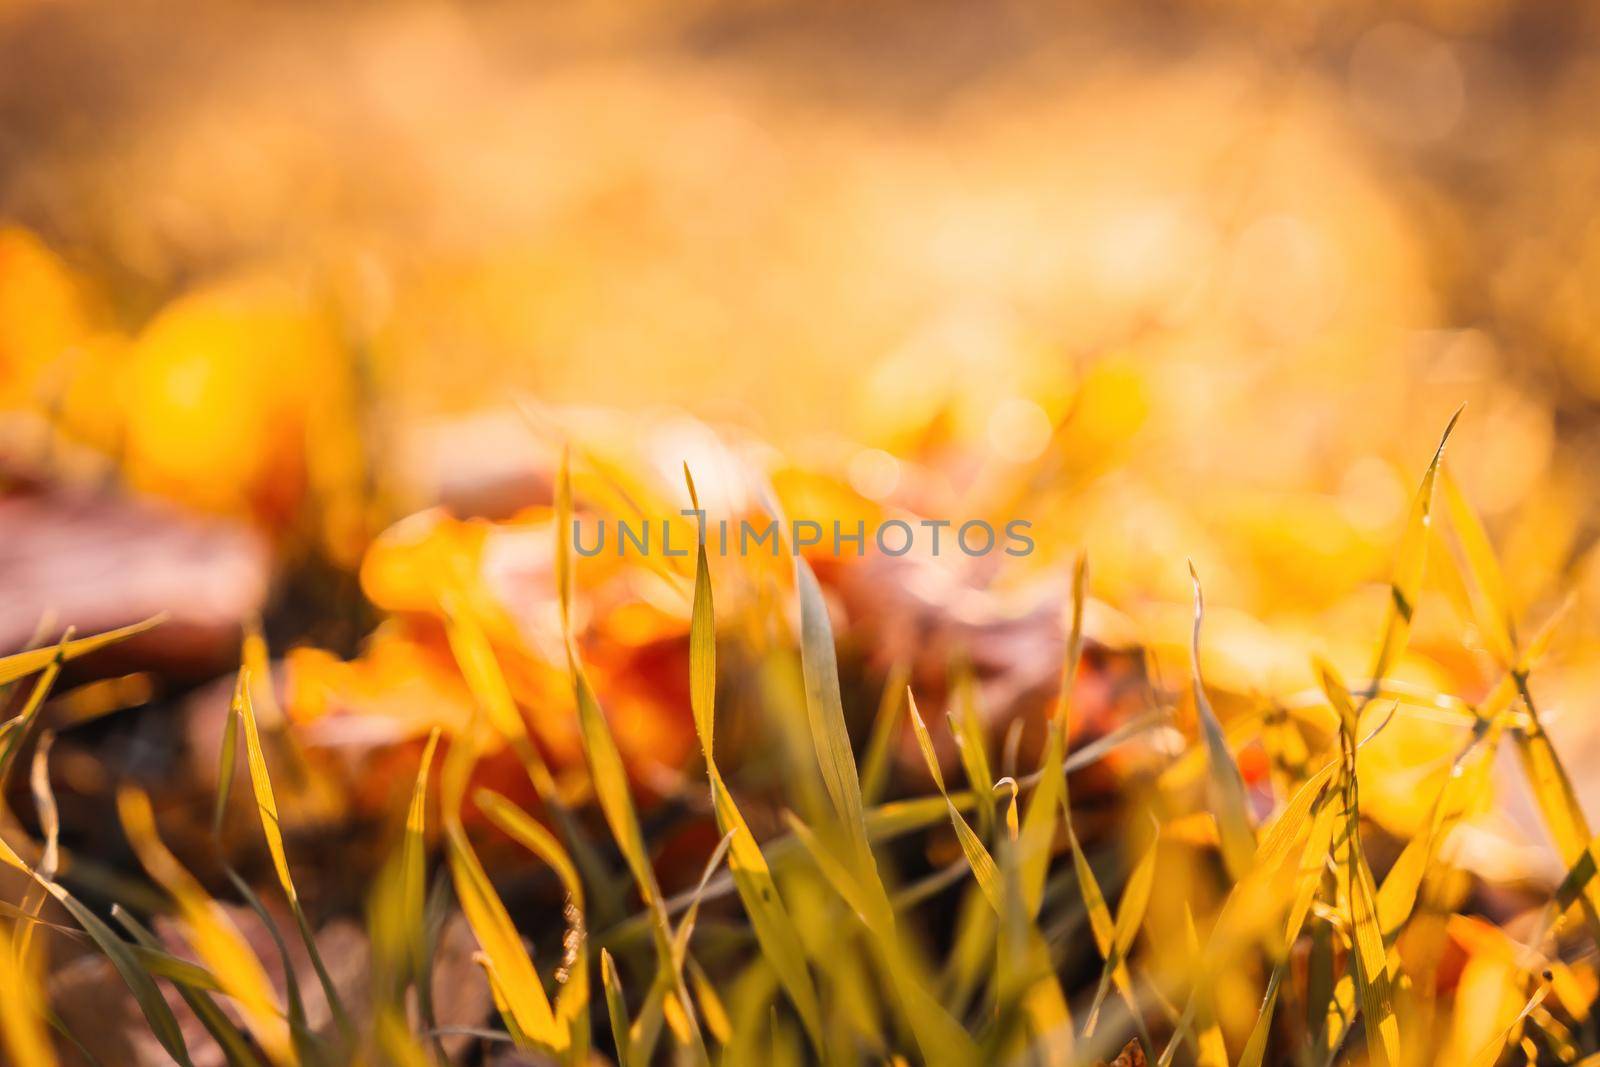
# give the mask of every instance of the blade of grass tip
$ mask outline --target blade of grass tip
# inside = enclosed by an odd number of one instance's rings
[[[601,972],[606,1004],[619,1067],[631,1067],[633,1060],[630,1037],[630,1022],[623,987],[614,961],[609,952],[601,949]]]
[[[57,1062],[44,1022],[42,1006],[44,1002],[36,975],[28,964],[29,955],[13,941],[8,930],[0,924],[0,988],[6,991],[0,998],[0,1046],[4,1048],[10,1062],[19,1067],[54,1067]]]
[[[1327,791],[1339,767],[1338,760],[1330,760],[1303,782],[1268,826],[1258,846],[1253,865],[1256,871],[1270,871],[1285,859],[1306,830],[1313,813]]]
[[[317,945],[315,934],[305,913],[289,867],[279,812],[267,765],[251,690],[252,674],[247,666],[241,666],[224,741],[225,765],[230,771],[235,759],[232,734],[235,723],[242,726],[245,742],[247,766],[258,818],[278,882],[288,904],[336,1025],[347,1040],[354,1037],[354,1028]],[[219,789],[232,784],[219,782]],[[221,807],[216,821],[220,825]]]
[[[908,713],[914,728],[916,739],[930,773],[941,795],[945,797],[951,822],[963,852],[972,868],[975,878],[998,915],[1004,913],[1005,905],[999,870],[995,861],[976,833],[950,801],[931,737],[918,709],[912,692],[908,687],[907,694]]]
[[[13,654],[0,659],[0,687],[40,671],[56,660],[69,661],[140,634],[165,621],[167,616],[163,613],[127,626],[87,637],[64,641],[58,646],[47,646]]]
[[[418,939],[412,946],[408,961],[412,977],[416,976],[422,962],[420,938],[425,910],[426,878],[426,804],[429,773],[440,736],[439,727],[431,730],[423,750],[407,811],[400,857],[400,902],[405,930],[416,935]]]
[[[16,869],[43,886],[69,913],[111,963],[133,995],[153,1034],[172,1058],[183,1067],[193,1067],[179,1027],[168,1005],[147,969],[143,967],[128,945],[100,919],[57,883],[39,877],[4,840],[0,837],[0,861]]]
[[[994,776],[988,756],[977,687],[969,665],[963,660],[957,667],[954,708],[948,718],[953,739],[970,787],[977,799],[978,827],[987,836],[996,822],[996,804],[993,791]]]
[[[262,1062],[256,1055],[249,1041],[211,996],[211,990],[182,979],[173,979],[174,987],[202,1025],[217,1043],[230,1067],[261,1067]],[[160,941],[120,905],[113,904],[112,915],[128,932],[134,943],[151,952],[160,952]]]
[[[866,833],[860,785],[841,700],[833,632],[821,590],[808,563],[797,553],[795,557],[796,582],[800,603],[802,668],[805,686],[807,711],[824,785],[853,852],[853,862],[866,868],[873,863]]]
[[[714,762],[714,708],[716,685],[716,642],[713,595],[702,525],[698,545],[690,634],[690,687],[691,707],[696,728],[708,766]],[[685,463],[684,473],[693,508],[697,514],[701,511],[698,495],[689,468]]]
[[[225,992],[237,1003],[246,1024],[268,1057],[278,1064],[296,1063],[290,1030],[266,972],[239,930],[159,839],[148,796],[133,786],[123,786],[117,793],[118,810],[126,836],[143,868],[175,899],[187,938],[198,955],[223,984]]]
[[[1371,674],[1374,692],[1406,645],[1425,570],[1434,489],[1446,444],[1465,405],[1457,409],[1448,422],[1411,505],[1403,534],[1391,586],[1391,609],[1386,619],[1384,632]]]
[[[890,762],[904,707],[902,695],[909,681],[910,667],[906,660],[898,660],[890,667],[861,765],[860,780],[864,804],[875,804],[881,797],[888,782]]]
[[[1218,825],[1224,862],[1232,879],[1237,882],[1248,876],[1256,849],[1255,835],[1250,823],[1248,801],[1242,776],[1226,741],[1224,732],[1206,694],[1201,671],[1200,638],[1204,612],[1203,594],[1197,572],[1192,562],[1189,566],[1194,590],[1194,620],[1191,653],[1193,695],[1205,743],[1211,786],[1212,802]]]

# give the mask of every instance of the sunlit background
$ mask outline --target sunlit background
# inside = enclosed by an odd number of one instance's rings
[[[1209,680],[1244,696],[1287,696],[1310,684],[1309,653],[1326,653],[1355,677],[1369,666],[1409,497],[1452,411],[1466,403],[1447,464],[1501,551],[1519,624],[1532,629],[1577,594],[1538,686],[1591,811],[1598,811],[1600,574],[1593,563],[1600,475],[1600,13],[1589,3],[1423,0],[1394,4],[1103,3],[267,4],[8,0],[0,9],[0,468],[14,494],[0,546],[0,633],[20,648],[47,612],[89,629],[168,609],[201,664],[229,661],[204,635],[259,611],[304,669],[355,704],[406,704],[385,686],[420,685],[393,617],[416,609],[403,552],[449,522],[427,508],[499,520],[548,504],[559,442],[604,455],[682,506],[677,470],[688,459],[716,490],[718,463],[757,468],[794,512],[1030,519],[1040,551],[952,578],[998,617],[1060,609],[1071,560],[1087,551],[1102,639],[1146,646],[1181,680],[1193,559],[1210,603]],[[1431,576],[1404,675],[1473,698],[1498,678],[1457,588]],[[1366,756],[1395,772],[1371,793],[1375,818],[1408,833],[1454,728],[1399,722]],[[1485,865],[1549,879],[1560,868],[1510,777],[1506,806],[1485,818]],[[679,601],[653,615],[614,613],[609,640],[635,651],[687,618]],[[640,694],[633,747],[672,764],[693,746],[681,719],[672,743]],[[204,548],[173,548],[158,519],[119,512],[120,488],[164,501]],[[551,618],[506,596],[514,640],[537,650]],[[103,708],[149,698],[138,688],[83,697]],[[177,562],[216,553],[197,578]],[[549,540],[505,549],[545,558]]]

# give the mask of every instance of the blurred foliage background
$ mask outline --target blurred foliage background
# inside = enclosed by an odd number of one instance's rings
[[[208,610],[229,619],[309,595],[340,597],[349,625],[290,624],[287,635],[352,655],[379,611],[407,610],[370,551],[381,530],[431,504],[497,519],[549,500],[550,455],[514,401],[557,412],[578,437],[658,468],[663,479],[728,439],[759,459],[790,503],[822,499],[865,511],[1031,519],[1041,550],[1018,565],[963,580],[1059,604],[1069,560],[1086,549],[1107,618],[1181,680],[1192,557],[1211,601],[1208,680],[1245,696],[1285,695],[1310,685],[1311,650],[1359,677],[1387,602],[1386,580],[1414,481],[1452,410],[1467,403],[1449,465],[1498,544],[1519,616],[1540,621],[1571,591],[1577,605],[1539,679],[1547,718],[1591,811],[1600,810],[1600,728],[1589,705],[1600,674],[1600,576],[1594,564],[1600,419],[1600,15],[1591,4],[1467,0],[1261,5],[1223,0],[1105,3],[278,4],[6,0],[0,7],[0,450],[10,485],[122,485],[241,531],[270,556],[265,592],[219,590]],[[1499,677],[1446,577],[1431,575],[1404,676],[1472,699]],[[1485,816],[1484,869],[1549,880],[1560,873],[1528,801],[1508,775],[1505,804]],[[1372,789],[1375,816],[1399,833],[1414,828],[1423,799],[1406,773],[1447,743],[1417,722],[1398,724],[1362,755],[1402,775]],[[6,573],[31,588],[5,623],[15,646],[63,595],[27,556]]]

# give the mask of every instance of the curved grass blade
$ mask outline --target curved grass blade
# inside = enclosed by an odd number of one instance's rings
[[[157,1040],[180,1067],[193,1067],[178,1024],[155,982],[128,944],[100,919],[57,883],[43,879],[0,837],[0,861],[16,869],[39,884],[64,907],[111,963],[129,989]]]
[[[567,894],[567,932],[564,938],[565,955],[558,976],[560,987],[555,1006],[556,1020],[566,1027],[570,1040],[569,1059],[580,1063],[587,1055],[589,1036],[589,964],[584,889],[576,867],[557,839],[542,825],[506,798],[485,788],[474,792],[474,802],[499,829],[540,858],[555,871]]]
[[[200,984],[190,979],[168,975],[179,994],[207,1031],[217,1043],[230,1067],[262,1067],[250,1043],[212,998],[211,993],[220,990],[213,975],[201,971],[210,984]],[[113,916],[128,932],[136,944],[152,954],[161,953],[160,943],[154,934],[118,905],[113,905]]]
[[[899,945],[892,906],[874,870],[871,885],[863,885],[839,855],[793,814],[785,812],[786,821],[830,886],[855,911],[870,935],[910,1029],[928,1063],[937,1067],[975,1064],[982,1062],[978,1047],[971,1038],[919,982]]]
[[[820,1055],[823,1049],[820,1008],[802,944],[760,848],[726,786],[716,763],[714,747],[716,672],[716,635],[714,597],[704,540],[698,546],[690,635],[690,685],[692,710],[707,770],[714,812],[729,849],[729,871],[762,952],[793,1003],[809,1040]],[[691,474],[685,466],[685,475],[694,510],[701,510]]]
[[[593,692],[577,652],[571,629],[572,562],[570,541],[564,536],[556,537],[557,577],[563,632],[585,758],[595,796],[606,821],[652,917],[652,932],[657,950],[659,973],[665,976],[672,995],[671,1003],[663,1005],[664,1015],[679,1043],[685,1047],[696,1063],[710,1063],[691,999],[680,972],[672,963],[672,936],[663,898],[648,855],[624,765],[610,726]],[[564,454],[557,488],[556,529],[568,530],[572,513],[570,461]]]
[[[860,784],[841,700],[833,633],[826,605],[810,565],[797,554],[795,558],[796,585],[800,602],[802,670],[805,684],[807,715],[825,787],[852,852],[854,864],[873,865],[867,837]]]
[[[1120,898],[1110,940],[1110,950],[1106,955],[1101,980],[1085,1024],[1087,1033],[1093,1033],[1099,1013],[1117,970],[1124,967],[1142,925],[1153,887],[1159,843],[1159,833],[1129,876]]]
[[[289,1026],[265,970],[238,929],[189,872],[179,864],[158,837],[149,798],[135,787],[123,786],[117,793],[118,809],[126,835],[140,861],[152,878],[167,890],[177,904],[186,935],[195,951],[222,984],[225,993],[235,1001],[252,1034],[270,1059],[283,1065],[296,1062]]]
[[[976,797],[979,829],[987,836],[995,824],[996,804],[993,787],[994,777],[987,751],[978,691],[969,666],[963,661],[957,668],[954,708],[948,717],[952,736],[970,788]]]
[[[1191,654],[1193,696],[1205,744],[1210,781],[1211,801],[1218,825],[1224,863],[1235,882],[1244,879],[1250,872],[1256,845],[1243,778],[1228,746],[1223,730],[1206,694],[1200,666],[1200,637],[1204,611],[1203,595],[1197,572],[1191,561],[1190,568],[1194,592],[1194,618]]]
[[[219,798],[215,826],[220,827],[227,791],[231,786],[235,756],[234,737],[236,724],[242,725],[245,742],[247,766],[258,817],[279,884],[284,894],[333,1017],[346,1041],[354,1037],[354,1028],[317,945],[315,934],[303,909],[289,866],[276,799],[267,766],[251,691],[251,673],[248,667],[241,666],[223,744],[225,780],[219,781]]]
[[[1352,941],[1351,970],[1365,1023],[1369,1056],[1378,1067],[1390,1067],[1399,1063],[1401,1039],[1395,1005],[1394,983],[1377,907],[1376,892],[1361,842],[1355,760],[1354,713],[1345,715],[1341,731],[1342,771],[1341,784],[1342,828],[1336,837],[1334,851],[1338,896],[1349,926]]]
[[[916,739],[930,773],[940,794],[945,798],[951,822],[963,852],[979,885],[997,914],[1004,914],[1005,904],[999,868],[983,842],[950,800],[930,734],[918,709],[913,695],[908,688],[907,695],[908,713],[914,728]]]
[[[1406,646],[1425,571],[1434,490],[1446,444],[1465,405],[1457,409],[1448,422],[1412,502],[1404,530],[1390,587],[1391,607],[1386,619],[1384,632],[1370,676],[1373,680],[1373,693]]]
[[[497,979],[510,1024],[537,1045],[555,1052],[563,1051],[569,1043],[566,1029],[558,1025],[541,981],[509,915],[473,851],[460,824],[452,823],[445,830],[449,866],[461,907]]]

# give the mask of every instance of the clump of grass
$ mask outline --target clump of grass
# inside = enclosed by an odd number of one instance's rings
[[[1487,1067],[1512,1053],[1571,1062],[1593,1041],[1593,962],[1563,959],[1559,940],[1570,911],[1600,934],[1600,853],[1567,771],[1544,730],[1529,682],[1554,625],[1521,640],[1488,538],[1442,466],[1448,426],[1410,509],[1371,674],[1353,685],[1319,662],[1320,697],[1270,728],[1289,731],[1305,757],[1263,819],[1238,764],[1239,739],[1215,713],[1200,668],[1205,603],[1195,574],[1192,694],[1206,802],[1188,811],[1166,796],[1146,805],[1151,829],[1125,869],[1091,861],[1075,824],[1067,774],[1105,751],[1069,752],[1072,685],[1082,649],[1087,567],[1080,560],[1065,613],[1068,638],[1061,684],[1036,767],[998,780],[965,677],[951,722],[966,788],[949,779],[903,671],[894,674],[860,772],[847,724],[827,603],[805,559],[796,557],[793,579],[805,721],[819,796],[796,785],[784,833],[758,839],[717,756],[718,639],[715,600],[704,543],[696,555],[689,640],[689,696],[718,843],[692,892],[672,900],[663,893],[610,724],[589,681],[571,620],[572,557],[558,536],[557,581],[572,697],[594,799],[644,913],[596,937],[588,904],[609,876],[604,851],[560,798],[485,637],[461,602],[446,604],[450,643],[486,724],[507,740],[544,803],[549,825],[495,791],[471,788],[476,728],[449,742],[434,805],[428,800],[438,732],[422,751],[402,833],[368,904],[373,970],[369,1003],[353,1011],[330,976],[296,886],[253,700],[251,676],[265,658],[257,645],[239,674],[224,740],[214,827],[220,834],[241,733],[256,815],[277,882],[331,1009],[332,1026],[312,1032],[283,937],[253,889],[229,868],[234,887],[272,931],[288,978],[282,996],[222,908],[162,845],[147,798],[131,787],[119,792],[119,812],[141,863],[167,894],[198,964],[175,958],[127,911],[116,909],[121,935],[60,885],[46,739],[30,774],[45,838],[35,848],[0,843],[0,859],[25,875],[29,891],[0,915],[0,1030],[10,1060],[25,1067],[55,1063],[52,1028],[68,1043],[41,976],[40,932],[87,939],[112,963],[172,1060],[187,1065],[191,1055],[159,984],[174,988],[233,1065],[436,1062],[447,1058],[432,1013],[429,854],[439,840],[456,902],[476,938],[500,1027],[473,1033],[576,1067],[602,1053],[624,1067],[657,1063],[1086,1063],[1229,1064],[1361,1062],[1396,1067],[1435,1061],[1445,936],[1461,899],[1444,843],[1487,793],[1494,753],[1510,737],[1568,873],[1532,941],[1504,941],[1524,1004],[1474,1056]],[[1378,879],[1363,831],[1358,752],[1393,717],[1420,700],[1459,713],[1465,738],[1420,828]],[[1440,485],[1460,579],[1505,678],[1475,705],[1395,686],[1386,677],[1406,647],[1424,572]],[[467,804],[554,874],[565,896],[560,959],[539,961],[479,858],[462,814]],[[36,678],[20,714],[0,727],[0,777],[9,777],[62,661],[134,633],[134,628],[0,659],[0,684]],[[900,886],[892,840],[944,826],[953,831],[960,858],[928,888]],[[930,796],[880,803],[890,738],[903,710],[936,791]],[[703,963],[694,937],[704,901],[725,892],[737,899],[746,936]],[[918,907],[949,887],[961,888],[947,957],[936,957]],[[1199,838],[1215,862],[1185,876],[1168,838]],[[1074,986],[1074,931],[1087,930],[1099,977]],[[564,465],[557,491],[557,529],[566,529],[572,512],[571,478]],[[44,919],[45,899],[58,901],[76,928]],[[1242,975],[1255,1005],[1242,1018],[1235,990]],[[597,981],[606,1017],[602,1031],[590,1009]],[[1157,907],[1182,927],[1154,926]]]

